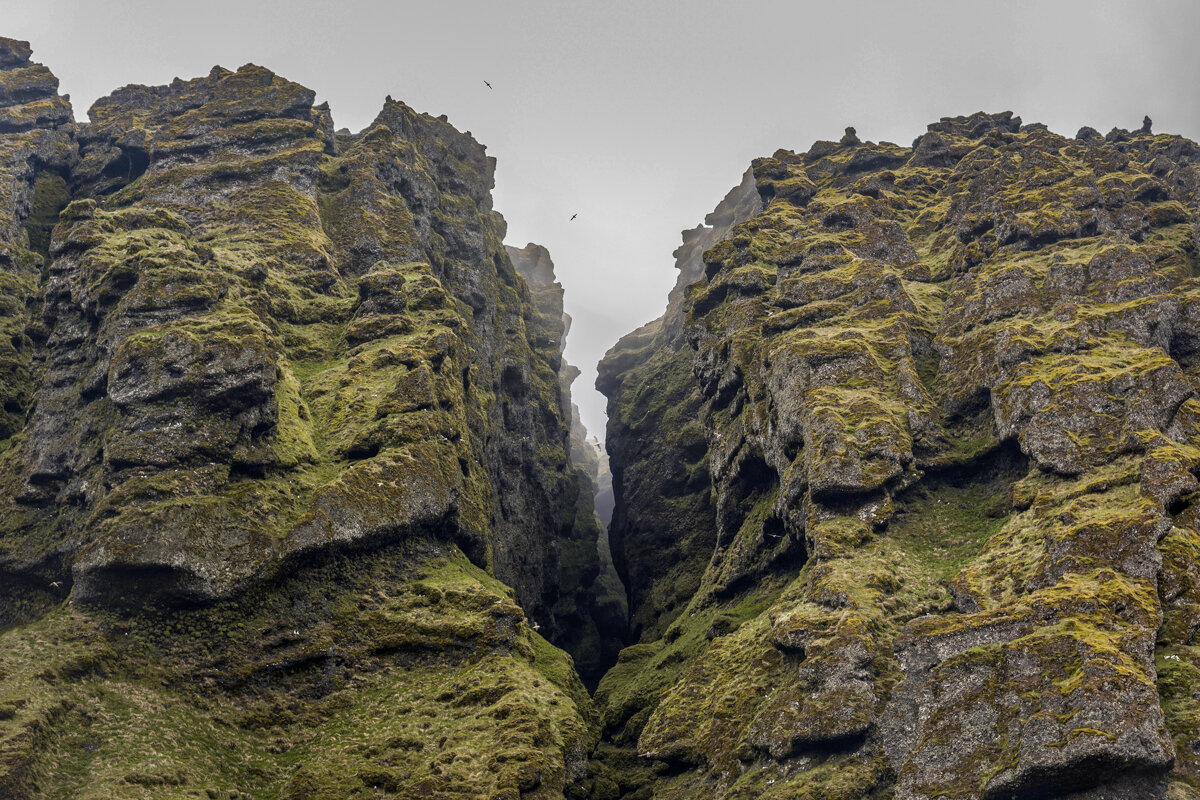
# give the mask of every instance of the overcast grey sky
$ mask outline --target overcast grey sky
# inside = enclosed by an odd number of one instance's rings
[[[592,390],[595,363],[619,336],[660,314],[675,276],[671,255],[682,229],[695,226],[738,179],[752,158],[782,148],[804,150],[816,139],[837,139],[848,124],[864,139],[908,143],[940,116],[1008,110],[1070,136],[1081,126],[1136,128],[1149,113],[1157,129],[1200,139],[1200,3],[1195,0],[1052,0],[974,3],[966,0],[779,2],[499,2],[352,2],[208,0],[0,0],[0,34],[32,41],[37,59],[55,71],[81,118],[94,100],[127,83],[157,84],[207,74],[212,65],[260,64],[311,88],[331,104],[336,124],[358,130],[370,123],[387,94],[472,132],[499,161],[495,202],[509,222],[508,243],[538,242],[550,248],[574,323],[566,355],[584,370],[574,389],[589,430],[602,431],[603,399]]]

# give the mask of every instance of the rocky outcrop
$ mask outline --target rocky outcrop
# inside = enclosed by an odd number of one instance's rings
[[[639,644],[626,650],[599,689],[605,740],[591,771],[596,796],[902,798],[1191,797],[1199,783],[1194,696],[1198,689],[1193,540],[1200,436],[1192,316],[1200,216],[1199,147],[1176,136],[1124,131],[1066,138],[1010,115],[976,115],[938,121],[909,148],[846,137],[754,161],[753,176],[764,205],[706,247],[703,270],[686,290],[677,323],[686,345],[665,334],[662,320],[630,335],[607,355],[598,384],[611,400],[608,442],[617,487],[616,558],[628,577]]]
[[[300,553],[334,543],[367,546],[411,531],[448,535],[481,564],[492,560],[536,615],[554,565],[553,547],[531,546],[528,523],[561,530],[566,434],[557,379],[562,324],[539,317],[499,243],[503,225],[490,209],[491,167],[480,146],[443,123],[390,101],[368,131],[339,145],[329,136],[328,109],[311,107],[313,93],[255,66],[163,87],[129,87],[97,103],[81,133],[77,196],[57,228],[44,294],[46,372],[23,438],[12,457],[7,558],[15,570],[45,554],[26,540],[56,538],[69,551],[77,598],[101,592],[110,571],[155,571],[155,590],[200,600],[224,597]],[[498,336],[498,331],[529,327],[531,336]],[[555,444],[542,454],[524,440]]]
[[[577,598],[600,569],[590,488],[569,464],[569,396],[560,380],[564,319],[518,274],[503,246],[504,222],[491,206],[494,162],[471,136],[389,98],[373,124],[357,135],[335,135],[328,106],[313,106],[314,92],[253,64],[159,87],[129,86],[97,102],[77,127],[51,73],[29,62],[29,45],[0,39],[0,150],[8,194],[0,195],[4,400],[0,437],[0,722],[0,795],[5,797],[154,795],[273,796],[307,800],[395,794],[435,797],[557,797],[583,773],[591,705],[569,658],[534,631],[566,644],[592,607]]]

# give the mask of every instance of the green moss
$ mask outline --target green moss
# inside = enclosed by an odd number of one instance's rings
[[[1169,645],[1156,651],[1157,684],[1166,724],[1175,745],[1177,759],[1172,777],[1175,781],[1193,791],[1200,790],[1200,756],[1195,752],[1194,743],[1200,739],[1200,708],[1196,696],[1200,683],[1200,654],[1194,646]]]
[[[51,172],[42,172],[34,183],[33,200],[31,212],[25,223],[29,237],[30,249],[44,256],[49,256],[50,232],[58,221],[59,214],[67,204],[70,198],[66,181],[60,176]]]
[[[835,754],[803,770],[791,773],[776,765],[753,765],[730,780],[727,786],[723,785],[720,796],[726,800],[752,800],[756,798],[767,798],[771,800],[857,800],[871,795],[872,791],[886,782],[888,769],[882,758],[873,760],[853,755]],[[678,800],[700,796],[711,789],[711,783],[692,774],[663,779],[655,787],[654,798]]]
[[[17,798],[36,787],[37,797],[192,796],[195,792],[270,798],[317,796],[376,798],[376,787],[393,782],[396,792],[438,791],[464,797],[542,787],[533,796],[560,796],[571,777],[564,765],[587,749],[588,699],[565,656],[528,629],[506,588],[454,551],[426,544],[369,557],[337,557],[231,602],[201,609],[150,609],[145,616],[117,617],[94,610],[59,611],[0,635],[0,785]],[[349,683],[334,664],[358,670]]]
[[[604,709],[602,723],[610,733],[622,732],[618,737],[628,743],[636,740],[647,717],[642,712],[656,707],[665,691],[683,676],[691,664],[708,646],[715,621],[720,617],[722,630],[733,631],[749,620],[761,618],[764,609],[782,588],[779,582],[768,580],[737,597],[725,602],[708,605],[695,604],[676,619],[659,640],[623,649],[617,664],[604,676],[596,695],[597,704]]]
[[[895,540],[908,552],[921,560],[941,580],[948,581],[982,550],[985,543],[1005,525],[1010,511],[1006,475],[1002,473],[988,480],[978,473],[972,474],[924,481],[897,499],[902,511],[888,527],[887,536]]]
[[[748,710],[756,706],[767,691],[784,679],[785,667],[781,654],[769,645],[764,648],[765,632],[770,625],[764,614],[760,615],[728,635],[716,638],[664,696],[655,708],[638,740],[639,753],[666,760],[721,767],[732,761],[744,740]]]
[[[1133,464],[1127,460],[1073,482],[1052,483],[1041,491],[1019,484],[1013,491],[1018,498],[1027,493],[1034,493],[1033,507],[1009,518],[987,543],[982,554],[959,574],[954,583],[986,609],[1012,603],[1055,566],[1055,552],[1062,552],[1064,544],[1078,548],[1079,555],[1071,563],[1081,568],[1086,565],[1106,563],[1106,552],[1112,553],[1113,539],[1138,526],[1153,525],[1154,514],[1147,501],[1139,497],[1137,487],[1130,484]]]

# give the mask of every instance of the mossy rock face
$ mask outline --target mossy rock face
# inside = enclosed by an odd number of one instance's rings
[[[1138,131],[1064,138],[1006,113],[942,119],[908,148],[845,137],[754,161],[753,181],[764,203],[715,235],[665,318],[624,338],[602,364],[600,387],[610,399],[609,449],[617,488],[613,555],[629,579],[638,643],[601,684],[597,700],[612,749],[597,753],[617,770],[631,751],[663,766],[630,779],[630,797],[707,796],[960,798],[1185,796],[1197,787],[1192,747],[1190,651],[1196,636],[1189,514],[1197,483],[1195,276],[1200,147],[1181,138]],[[705,515],[653,514],[684,486]],[[638,576],[639,568],[687,562],[694,579],[684,588],[670,571]],[[666,426],[646,411],[677,408],[695,421]],[[664,563],[665,543],[703,542]],[[691,375],[667,373],[667,363],[689,364]]]
[[[11,798],[194,797],[376,798],[390,795],[459,798],[498,796],[563,797],[566,788],[584,776],[591,704],[567,657],[531,630],[510,591],[447,545],[415,541],[365,557],[337,556],[312,561],[307,572],[203,609],[160,609],[128,616],[77,604],[0,634],[0,792]]]
[[[77,127],[52,75],[20,43],[0,39],[0,499],[0,633],[13,657],[0,670],[0,794],[6,797],[558,797],[583,777],[592,729],[590,703],[571,659],[534,630],[575,651],[592,682],[616,657],[625,616],[593,509],[591,480],[571,464],[569,368],[561,359],[566,327],[552,275],[522,278],[502,244],[504,220],[492,210],[493,161],[469,134],[390,99],[362,134],[335,137],[328,106],[313,106],[314,92],[253,64],[159,87],[129,86],[97,102]],[[59,670],[52,663],[94,649],[95,659]],[[58,654],[34,670],[40,637]]]
[[[899,789],[915,796],[934,796],[945,788],[946,774],[958,776],[957,792],[1034,793],[1074,786],[1081,788],[1129,771],[1162,772],[1171,765],[1172,749],[1158,704],[1153,663],[1155,635],[1162,617],[1155,584],[1160,564],[1156,543],[1164,523],[1162,508],[1139,493],[1133,464],[1109,471],[1112,488],[1094,480],[1041,486],[1028,510],[1014,516],[989,542],[981,555],[954,580],[960,607],[978,609],[972,614],[914,620],[898,648],[906,674],[893,710],[898,720],[884,723],[885,740],[900,768]],[[904,718],[907,711],[916,712],[919,726]]]
[[[499,243],[504,223],[490,209],[491,165],[481,146],[448,125],[390,101],[370,129],[338,146],[330,133],[328,108],[312,106],[313,92],[254,65],[160,87],[127,87],[96,103],[80,137],[82,160],[72,174],[73,202],[56,229],[42,293],[45,373],[32,417],[5,473],[8,563],[29,566],[62,548],[80,555],[73,563],[77,594],[99,592],[108,579],[91,573],[162,569],[173,594],[199,600],[227,596],[300,552],[341,543],[373,546],[414,533],[441,531],[514,585],[533,614],[553,625],[559,541],[573,530],[576,510],[565,489],[577,480],[566,461],[565,387],[558,381],[564,321],[539,309]],[[187,477],[212,464],[227,466],[218,479],[197,482]]]
[[[31,373],[31,361],[38,329],[31,311],[37,303],[50,230],[67,198],[63,176],[78,158],[73,118],[69,102],[57,93],[58,81],[46,67],[30,62],[32,51],[27,43],[0,37],[0,255],[0,452],[11,445],[11,438],[22,428],[35,388]]]

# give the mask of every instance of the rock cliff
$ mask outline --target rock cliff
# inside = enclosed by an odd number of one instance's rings
[[[602,361],[598,386],[610,397],[608,438],[617,497],[612,533],[639,643],[625,650],[598,690],[604,737],[591,768],[594,796],[674,798],[1179,798],[1200,796],[1200,533],[1196,526],[1200,433],[1197,309],[1200,305],[1200,146],[1176,136],[1084,129],[1070,139],[1006,114],[975,114],[936,122],[909,147],[860,141],[853,129],[804,153],[781,151],[752,164],[758,206],[736,189],[718,209],[716,226],[686,233],[682,257],[702,238],[702,268],[686,265],[665,317],[623,338]]]
[[[569,466],[569,391],[561,380],[564,321],[518,273],[503,246],[504,222],[491,206],[494,163],[468,134],[389,98],[373,124],[357,135],[335,134],[329,109],[310,90],[254,65],[158,87],[128,86],[97,102],[78,126],[48,69],[31,63],[28,44],[0,39],[3,375],[4,409],[0,437],[0,797],[337,797],[557,797],[585,769],[591,707],[570,658],[541,637],[567,643],[594,604],[576,598],[599,569],[591,483]]]

